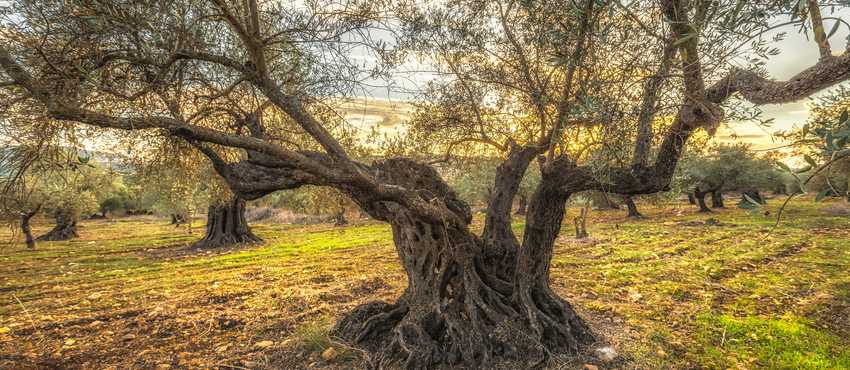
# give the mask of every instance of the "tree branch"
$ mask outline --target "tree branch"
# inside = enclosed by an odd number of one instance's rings
[[[832,85],[850,78],[850,53],[846,52],[839,56],[829,56],[819,60],[815,65],[801,72],[787,81],[772,81],[760,76],[754,72],[746,70],[734,70],[728,75],[710,87],[706,94],[709,101],[720,104],[737,91],[745,99],[756,104],[779,104],[792,102],[806,97]]]
[[[831,48],[828,41],[826,33],[824,29],[823,22],[819,6],[817,0],[809,0],[808,7],[815,36],[815,40],[818,44],[821,59],[831,56]]]

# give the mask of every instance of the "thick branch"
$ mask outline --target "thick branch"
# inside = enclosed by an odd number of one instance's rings
[[[671,60],[675,54],[676,48],[674,44],[674,40],[668,40],[664,50],[659,69],[656,75],[648,77],[646,83],[643,94],[643,99],[637,119],[637,136],[635,140],[635,147],[632,162],[632,168],[645,167],[647,163],[649,151],[653,134],[652,125],[655,114],[655,106],[658,99],[659,93],[664,82],[664,76],[671,67]]]
[[[837,83],[850,78],[850,53],[846,52],[839,56],[829,56],[820,60],[813,66],[801,72],[787,81],[772,81],[760,76],[754,72],[745,70],[734,70],[727,76],[710,87],[707,92],[708,100],[715,103],[721,103],[737,91],[743,98],[756,104],[782,104],[799,100]]]

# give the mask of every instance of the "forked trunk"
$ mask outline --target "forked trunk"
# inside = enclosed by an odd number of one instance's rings
[[[77,231],[77,220],[62,212],[56,214],[56,225],[52,230],[45,234],[38,237],[35,241],[57,241],[66,240],[79,237]]]
[[[694,194],[700,206],[699,213],[713,213],[707,206],[705,202],[705,196],[710,193],[714,194],[719,193],[725,181],[720,181],[716,183],[712,180],[705,180],[701,183],[708,188],[695,187]],[[722,203],[722,198],[720,200]]]
[[[21,228],[26,238],[26,244],[28,249],[32,249],[35,248],[35,244],[29,223],[32,217],[34,217],[40,209],[41,205],[39,204],[35,209],[29,212],[22,214]]]
[[[246,220],[245,215],[246,206],[244,200],[238,197],[234,197],[222,204],[214,204],[209,207],[206,231],[204,238],[194,244],[193,247],[198,248],[207,249],[227,247],[239,244],[247,244],[261,242],[263,240],[253,234]]]
[[[588,345],[594,341],[588,328],[568,303],[560,299],[549,287],[548,270],[552,247],[562,219],[565,200],[559,203],[560,209],[546,205],[550,200],[544,195],[532,197],[528,216],[539,222],[545,220],[547,237],[523,244],[548,256],[528,255],[541,266],[519,265],[516,257],[507,265],[492,252],[504,251],[515,257],[519,251],[502,244],[486,253],[486,239],[470,233],[468,226],[472,218],[468,205],[457,199],[454,193],[432,168],[408,160],[396,159],[373,164],[385,182],[425,190],[437,198],[453,216],[449,219],[463,221],[425,222],[397,203],[383,202],[368,203],[360,201],[355,189],[348,192],[373,217],[390,223],[397,252],[408,277],[408,286],[395,303],[373,302],[360,305],[339,321],[336,328],[342,336],[373,351],[375,367],[383,368],[428,369],[440,364],[463,364],[471,368],[488,368],[494,358],[506,357],[543,360],[550,349],[566,350],[576,353],[581,345]],[[507,200],[507,206],[485,228],[485,235],[505,226],[499,221],[510,213],[510,187],[495,186],[490,205]],[[520,269],[513,274],[503,270],[509,266]],[[531,246],[535,243],[549,244]]]
[[[722,191],[718,190],[712,192],[712,208],[724,208]]]
[[[624,196],[626,205],[628,209],[628,213],[627,218],[642,218],[643,216],[637,209],[635,204],[631,196]]]

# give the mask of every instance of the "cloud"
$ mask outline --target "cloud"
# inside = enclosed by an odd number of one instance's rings
[[[392,128],[397,129],[405,120],[409,119],[413,108],[409,102],[404,101],[374,98],[362,98],[361,100],[353,101],[340,107],[339,110],[345,114],[346,118],[353,124],[358,125],[363,129],[368,129],[374,126],[378,126],[382,128]]]

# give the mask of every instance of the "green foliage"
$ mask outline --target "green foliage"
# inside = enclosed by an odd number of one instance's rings
[[[846,200],[850,200],[850,145],[846,144],[850,136],[850,118],[848,114],[850,107],[850,90],[842,85],[812,104],[809,118],[805,126],[785,136],[793,140],[797,154],[801,154],[807,166],[803,168],[793,170],[783,163],[778,164],[795,191],[810,192],[817,192],[816,201],[820,201],[825,196],[830,194],[843,196]]]
[[[443,168],[443,172],[447,183],[456,191],[458,198],[470,204],[484,204],[488,201],[494,180],[496,168],[498,164],[497,160],[493,158],[481,157],[479,158],[465,158]]]
[[[118,175],[102,165],[94,158],[64,149],[50,155],[40,154],[36,162],[31,163],[20,172],[11,172],[4,174],[0,181],[4,183],[3,202],[4,213],[15,218],[14,212],[31,210],[40,205],[43,214],[51,217],[60,215],[69,221],[93,215],[99,208],[101,204],[120,183]]]
[[[305,186],[300,188],[291,190],[284,190],[272,193],[259,200],[254,202],[255,205],[267,205],[279,208],[289,209],[295,212],[313,215],[334,215],[338,212],[359,209],[349,198],[334,188],[314,186]]]
[[[730,144],[715,144],[706,149],[703,157],[691,160],[685,170],[693,187],[699,186],[706,187],[722,184],[722,191],[743,190],[775,189],[777,185],[782,184],[782,176],[775,169],[775,159],[773,155],[757,155],[751,148],[752,144],[740,143]]]
[[[123,180],[127,177],[122,176],[120,181],[116,181],[113,186],[106,199],[99,205],[99,211],[105,215],[107,212],[118,213],[132,211],[137,209],[139,205],[139,201],[134,197],[129,188],[125,185]]]
[[[138,200],[138,208],[153,213],[163,215],[190,215],[209,206],[218,175],[214,173],[195,155],[185,157],[175,161],[154,162],[144,163],[138,166],[137,171],[128,177],[129,190],[134,198]]]

